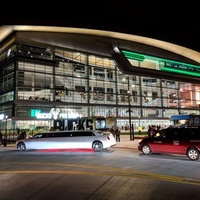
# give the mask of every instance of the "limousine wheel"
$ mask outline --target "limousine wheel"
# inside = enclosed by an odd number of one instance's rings
[[[104,150],[103,149],[103,144],[101,142],[97,141],[95,141],[92,146],[92,147],[95,152],[100,151]]]
[[[142,147],[142,152],[147,155],[151,153],[151,151],[150,147],[146,144],[145,143]]]
[[[199,157],[199,151],[195,148],[191,148],[187,151],[187,155],[190,160],[197,160]]]
[[[17,145],[17,149],[21,151],[25,151],[26,149],[26,145],[22,142],[21,142]]]

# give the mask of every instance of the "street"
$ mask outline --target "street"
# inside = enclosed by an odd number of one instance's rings
[[[146,200],[155,199],[182,199],[199,199],[200,195],[199,191],[200,187],[200,176],[199,161],[190,161],[186,156],[164,155],[154,154],[147,156],[140,153],[135,147],[130,147],[137,144],[137,141],[129,141],[123,142],[114,147],[101,152],[58,152],[54,153],[50,152],[40,152],[34,151],[20,152],[11,147],[0,147],[0,166],[1,200],[11,200],[15,199],[28,200],[62,199],[79,200],[96,200],[100,199],[117,200],[115,199],[123,200],[142,199]],[[121,140],[126,139],[122,137]]]

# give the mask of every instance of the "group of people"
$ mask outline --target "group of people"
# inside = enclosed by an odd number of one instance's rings
[[[0,133],[0,145],[4,144],[5,147],[7,144],[7,136],[2,134],[1,130]],[[26,131],[24,129],[21,133],[19,132],[18,131],[18,135],[17,139],[22,139],[27,137]]]
[[[17,139],[23,139],[27,137],[26,131],[24,129],[20,134],[19,132]]]
[[[2,145],[6,146],[7,140],[6,135],[3,135],[1,131],[0,132],[0,145]]]
[[[150,126],[150,124],[147,132],[149,137],[153,135],[155,133],[161,129],[162,128],[158,125],[159,126]]]
[[[119,127],[114,128],[113,125],[110,130],[110,131],[113,135],[116,140],[116,142],[120,142],[120,136],[121,132],[119,128]]]

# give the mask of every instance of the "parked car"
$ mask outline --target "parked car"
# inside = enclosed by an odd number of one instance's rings
[[[192,128],[168,128],[158,131],[152,135],[153,136],[143,138],[138,144],[138,150],[142,152],[147,155],[153,153],[161,153],[186,155],[190,160],[196,160],[199,158],[200,148],[200,128],[196,127]]]
[[[100,151],[104,149],[109,148],[116,145],[116,141],[114,137],[111,135],[107,135],[101,134],[95,131],[89,130],[74,130],[72,131],[56,131],[44,132],[36,134],[33,136],[29,138],[21,139],[16,141],[15,146],[17,150],[23,151],[27,150],[56,149],[90,149],[92,148],[95,152]]]

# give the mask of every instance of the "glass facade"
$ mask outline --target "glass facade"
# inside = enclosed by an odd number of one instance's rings
[[[73,49],[49,48],[25,44],[15,44],[0,55],[0,114],[1,118],[0,125],[0,129],[5,129],[5,116],[9,116],[6,120],[9,129],[24,128],[29,129],[33,129],[40,126],[51,128],[53,125],[53,120],[51,116],[52,109],[59,109],[60,114],[58,119],[67,120],[79,118],[102,117],[107,118],[107,129],[114,125],[129,129],[129,114],[128,110],[131,109],[131,121],[136,128],[139,124],[146,130],[150,124],[165,126],[170,124],[169,119],[171,115],[183,113],[181,114],[199,113],[200,95],[200,85],[170,80],[160,77],[160,79],[154,78],[149,75],[140,76],[124,74],[120,71],[114,59],[91,54],[87,52],[80,52]],[[161,69],[164,61],[158,58],[146,56],[146,59],[139,59],[135,57],[129,58],[129,62],[135,67],[141,67],[157,70]]]

